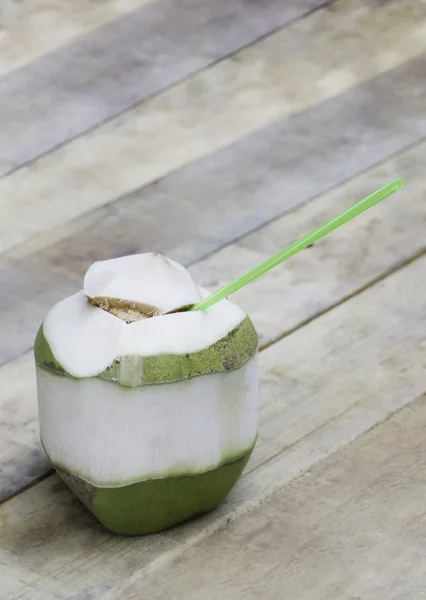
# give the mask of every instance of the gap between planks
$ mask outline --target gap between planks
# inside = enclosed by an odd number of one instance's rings
[[[344,296],[339,300],[309,317],[293,327],[260,345],[259,346],[260,352],[273,344],[287,337],[298,330],[304,327],[317,318],[331,311],[347,301],[379,283],[391,275],[411,264],[426,254],[426,244],[424,247],[407,259],[403,259],[398,263],[392,266],[381,274],[367,282],[352,292]]]
[[[219,252],[224,251],[227,247],[232,246],[244,241],[244,239],[255,234],[271,225],[275,222],[281,219],[290,217],[291,214],[301,209],[307,204],[316,200],[325,194],[321,193],[308,198],[296,205],[290,207],[283,213],[258,224],[243,233],[228,241],[223,242],[220,246],[209,251],[193,260],[189,260],[186,265],[186,268],[190,268],[200,262],[209,259]],[[362,168],[353,177],[354,179],[363,175],[375,168],[379,168],[387,162],[398,158],[398,157],[418,148],[421,148],[425,143],[425,139],[423,138],[391,154],[374,163],[374,165]],[[345,185],[348,181],[336,183],[327,190],[327,193],[332,193]],[[362,198],[354,199],[354,203]]]

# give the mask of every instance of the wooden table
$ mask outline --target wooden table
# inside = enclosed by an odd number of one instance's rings
[[[9,0],[0,6],[0,437],[0,596],[1,600],[106,599],[300,600],[417,600],[426,595],[426,451],[426,2],[422,0],[288,0],[106,0],[102,3],[79,0]],[[234,299],[251,314],[260,334],[260,429],[258,446],[241,481],[218,511],[166,533],[143,538],[119,538],[106,532],[53,473],[39,445],[32,345],[37,327],[51,304],[80,288],[84,272],[92,261],[140,251],[157,250],[187,265],[198,282],[213,290],[396,176],[404,178],[406,189],[236,294]]]

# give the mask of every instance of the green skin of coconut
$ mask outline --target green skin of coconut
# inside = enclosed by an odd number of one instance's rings
[[[201,473],[181,472],[168,477],[155,478],[113,487],[98,487],[84,480],[77,474],[65,469],[63,465],[52,463],[60,476],[101,523],[112,532],[123,535],[143,535],[158,532],[213,510],[224,500],[241,475],[253,451],[255,442],[240,455],[224,457],[221,463],[211,470]],[[241,368],[256,354],[258,346],[258,336],[248,316],[232,331],[207,349],[192,354],[151,356],[142,358],[137,356],[118,358],[97,377],[108,380],[111,385],[126,387],[163,384],[173,386],[173,382],[214,373],[219,377],[223,373]],[[72,377],[59,363],[54,356],[41,326],[36,337],[34,352],[37,366],[54,373],[59,377]]]

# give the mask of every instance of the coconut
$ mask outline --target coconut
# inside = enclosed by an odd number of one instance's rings
[[[59,302],[48,312],[37,334],[35,349],[41,440],[47,455],[61,476],[99,520],[114,533],[136,535],[157,532],[213,509],[224,499],[239,478],[252,452],[257,434],[257,334],[247,314],[229,300],[223,300],[204,312],[185,310],[206,296],[206,291],[199,288],[184,267],[161,255],[150,253],[97,262],[86,272],[83,290]]]

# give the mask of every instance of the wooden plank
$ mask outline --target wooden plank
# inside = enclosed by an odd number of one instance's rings
[[[353,203],[396,175],[402,175],[407,183],[405,189],[334,234],[330,239],[324,240],[237,293],[234,299],[249,312],[255,322],[262,345],[267,345],[373,282],[401,264],[425,250],[424,234],[426,222],[424,167],[426,156],[426,141],[370,170],[331,192],[271,223],[257,232],[193,265],[190,269],[195,279],[203,285],[214,289],[244,272],[287,243]],[[47,465],[38,440],[37,409],[32,352],[0,367],[0,388],[3,392],[0,407],[3,434],[0,438],[0,499],[12,494],[46,472]],[[19,284],[13,280],[7,283],[9,303],[1,318],[1,327],[9,345],[2,352],[19,351],[25,341],[31,344],[48,305],[79,288],[81,281],[56,268],[53,275],[32,260]],[[28,299],[20,310],[13,308],[17,297]]]
[[[142,590],[144,595],[152,600],[169,598],[234,600],[290,598],[324,600],[351,600],[358,598],[416,599],[425,595],[424,530],[425,522],[424,499],[426,492],[424,438],[426,426],[426,396],[416,403],[325,462],[300,480],[286,487],[255,511],[205,540],[177,560],[158,569],[153,575],[120,590],[116,597],[126,600],[137,600]]]
[[[218,0],[213,4],[207,0],[165,0],[150,4],[80,38],[74,42],[0,79],[0,96],[2,100],[0,123],[2,134],[0,142],[0,174],[14,169],[121,112],[143,99],[152,95],[248,44],[260,37],[325,3],[327,0],[302,0],[284,3],[279,0],[264,0],[261,4],[247,0]]]
[[[21,67],[101,26],[131,12],[152,0],[105,0],[101,3],[75,0],[71,3],[66,0],[3,0],[0,6],[0,76]]]
[[[37,236],[23,253],[31,255],[39,244],[44,245],[111,215],[111,207],[69,226],[68,221],[132,192],[117,208],[120,215],[122,206],[131,223],[137,218],[137,225],[129,228],[141,240],[141,226],[150,231],[170,202],[180,208],[170,221],[193,222],[194,211],[208,211],[199,229],[211,222],[212,211],[216,222],[225,202],[228,211],[230,192],[243,181],[237,208],[243,207],[250,216],[250,225],[262,222],[257,203],[261,193],[266,219],[277,214],[278,207],[291,205],[306,193],[305,182],[309,182],[309,193],[319,191],[311,176],[303,177],[295,165],[301,168],[309,161],[309,175],[313,169],[320,188],[334,183],[337,175],[339,180],[402,148],[425,135],[423,97],[425,90],[423,62],[409,64],[381,79],[356,87],[361,83],[402,64],[426,50],[422,24],[426,18],[426,6],[414,0],[385,5],[378,10],[375,0],[340,0],[335,11],[321,10],[167,91],[115,120],[44,157],[0,182],[0,241],[5,251]],[[135,190],[182,166],[242,139],[226,151],[212,156],[142,192]],[[46,137],[31,132],[38,122],[31,111],[31,124],[20,119],[26,143],[33,144]],[[296,118],[288,118],[355,87],[348,94]],[[73,110],[72,117],[56,102],[57,109],[70,128],[73,119],[80,119],[80,111]],[[8,149],[21,142],[15,128],[13,141],[7,140],[7,129],[15,120],[10,116],[3,137]],[[52,97],[49,97],[49,132],[58,133],[61,127],[52,128]],[[213,234],[206,236],[205,247],[211,248],[219,234],[213,228]],[[260,134],[246,137],[251,132],[285,118]],[[240,213],[228,219],[228,228],[237,228]],[[263,192],[258,179],[268,179],[268,189]],[[283,67],[281,56],[291,56],[292,60]],[[324,145],[323,156],[317,153],[319,139]],[[196,189],[200,176],[204,178],[202,190]],[[118,221],[113,240],[121,229]],[[99,240],[93,240],[93,247],[99,247]],[[108,231],[108,247],[112,241]],[[213,208],[220,201],[217,212]]]
[[[99,597],[110,589],[110,598],[123,597],[124,590],[110,587],[124,582],[136,588],[158,569],[164,568],[166,574],[170,560],[211,535],[232,520],[264,502],[266,498],[292,480],[419,397],[426,390],[426,372],[424,368],[425,327],[426,258],[420,259],[328,313],[261,353],[261,409],[260,438],[254,461],[261,455],[263,463],[249,469],[241,482],[220,509],[200,520],[152,538],[126,539],[111,536],[101,529],[54,475],[0,506],[0,521],[4,527],[0,555],[2,573],[21,582],[21,593],[12,597],[32,599]],[[227,553],[221,556],[232,564],[232,556]]]

